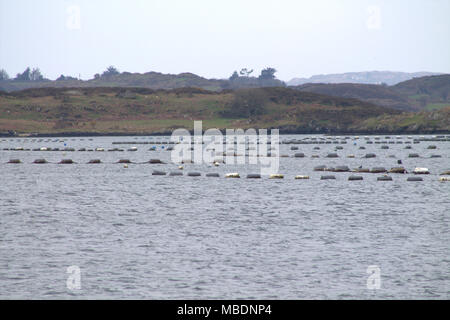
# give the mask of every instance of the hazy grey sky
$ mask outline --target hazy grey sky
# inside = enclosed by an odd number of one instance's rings
[[[450,72],[450,0],[312,0],[308,1],[260,0],[86,0],[0,0],[0,66],[12,76],[28,67],[39,67],[47,78],[53,79],[62,74],[89,78],[113,64],[121,71],[139,72],[156,71],[166,73],[192,72],[208,78],[224,78],[242,67],[253,68],[256,74],[264,67],[271,66],[278,70],[277,77],[283,80],[317,74],[373,70]]]

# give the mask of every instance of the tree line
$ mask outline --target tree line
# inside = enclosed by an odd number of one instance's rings
[[[0,69],[0,81],[12,80],[13,81],[37,81],[48,80],[43,75],[39,68],[32,68],[28,67],[21,73],[17,73],[16,78],[11,78],[5,69]],[[94,79],[98,79],[104,77],[108,77],[114,75],[121,74],[114,66],[109,66],[102,74],[98,74],[98,73],[94,75]],[[61,75],[55,81],[70,80],[80,80],[75,77],[69,76]]]
[[[232,75],[228,79],[230,83],[230,88],[255,87],[266,87],[273,86],[280,87],[278,86],[284,87],[285,83],[275,78],[275,73],[277,72],[276,68],[268,67],[260,71],[260,75],[256,77],[250,75],[253,73],[253,69],[243,68],[239,71],[234,71]]]
[[[17,73],[16,77],[11,80],[22,81],[39,81],[44,80],[44,78],[39,68],[35,68],[31,69],[30,67],[27,67],[24,72],[20,73]],[[5,80],[10,80],[10,78],[8,74],[5,69],[0,69],[0,81]]]

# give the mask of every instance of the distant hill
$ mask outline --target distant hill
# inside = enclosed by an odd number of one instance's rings
[[[420,106],[421,109],[429,110],[440,109],[441,107],[450,106],[450,74],[436,76],[417,78],[400,83],[391,88],[397,92]]]
[[[286,83],[289,86],[296,86],[308,83],[349,83],[372,84],[383,84],[392,85],[418,77],[437,75],[441,73],[423,72],[409,73],[403,72],[381,71],[368,71],[366,72],[355,72],[336,74],[315,75],[309,78],[294,78]]]
[[[285,86],[284,82],[277,79],[266,79],[262,80],[256,77],[239,77],[232,81],[225,79],[207,79],[192,73],[166,74],[157,72],[137,73],[123,72],[121,73],[104,76],[99,76],[93,79],[87,80],[80,80],[69,77],[61,77],[56,80],[51,80],[45,79],[38,81],[28,81],[6,80],[0,81],[0,89],[7,92],[27,89],[32,88],[53,87],[57,88],[66,87],[140,87],[154,89],[171,89],[187,87],[193,87],[200,88],[212,91],[217,91],[229,89],[262,87],[275,86]]]
[[[88,80],[79,80],[71,78],[63,80],[22,81],[12,80],[0,81],[0,90],[7,91],[16,91],[31,88],[54,87],[58,88],[63,87],[141,87],[155,89],[170,89],[184,87],[196,87],[214,91],[218,91],[227,86],[225,80],[207,79],[191,73],[171,74],[165,74],[156,72],[140,73],[136,73],[122,72],[122,73],[100,77]]]
[[[450,106],[450,75],[440,75],[438,76],[430,76],[412,79],[393,86],[365,84],[342,83],[338,84],[317,84],[311,83],[293,87],[297,90],[324,94],[338,97],[353,98],[386,107],[404,111],[410,111],[433,110]]]

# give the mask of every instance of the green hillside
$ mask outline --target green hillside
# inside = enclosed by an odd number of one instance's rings
[[[169,133],[174,129],[182,127],[190,129],[193,125],[193,120],[203,120],[204,128],[278,128],[285,132],[324,132],[328,133],[348,131],[357,124],[368,119],[384,115],[399,115],[399,111],[384,108],[369,103],[347,98],[340,98],[279,87],[232,90],[217,92],[193,88],[183,88],[168,90],[155,90],[143,88],[119,88],[111,87],[81,88],[51,88],[31,89],[0,94],[0,132],[35,133],[47,134],[64,133],[98,133],[102,134],[121,133]]]

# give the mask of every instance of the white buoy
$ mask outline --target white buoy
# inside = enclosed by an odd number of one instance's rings
[[[128,168],[128,164],[124,164],[123,166],[124,168]]]
[[[418,167],[414,169],[413,173],[416,174],[428,174],[430,173],[428,169],[426,168],[422,168]]]
[[[226,175],[225,173],[225,178],[240,178],[240,177],[239,173],[227,173]]]
[[[185,168],[183,166],[179,166],[178,169],[183,170]]]
[[[283,179],[284,177],[284,175],[282,174],[270,174],[269,177],[269,179]]]

